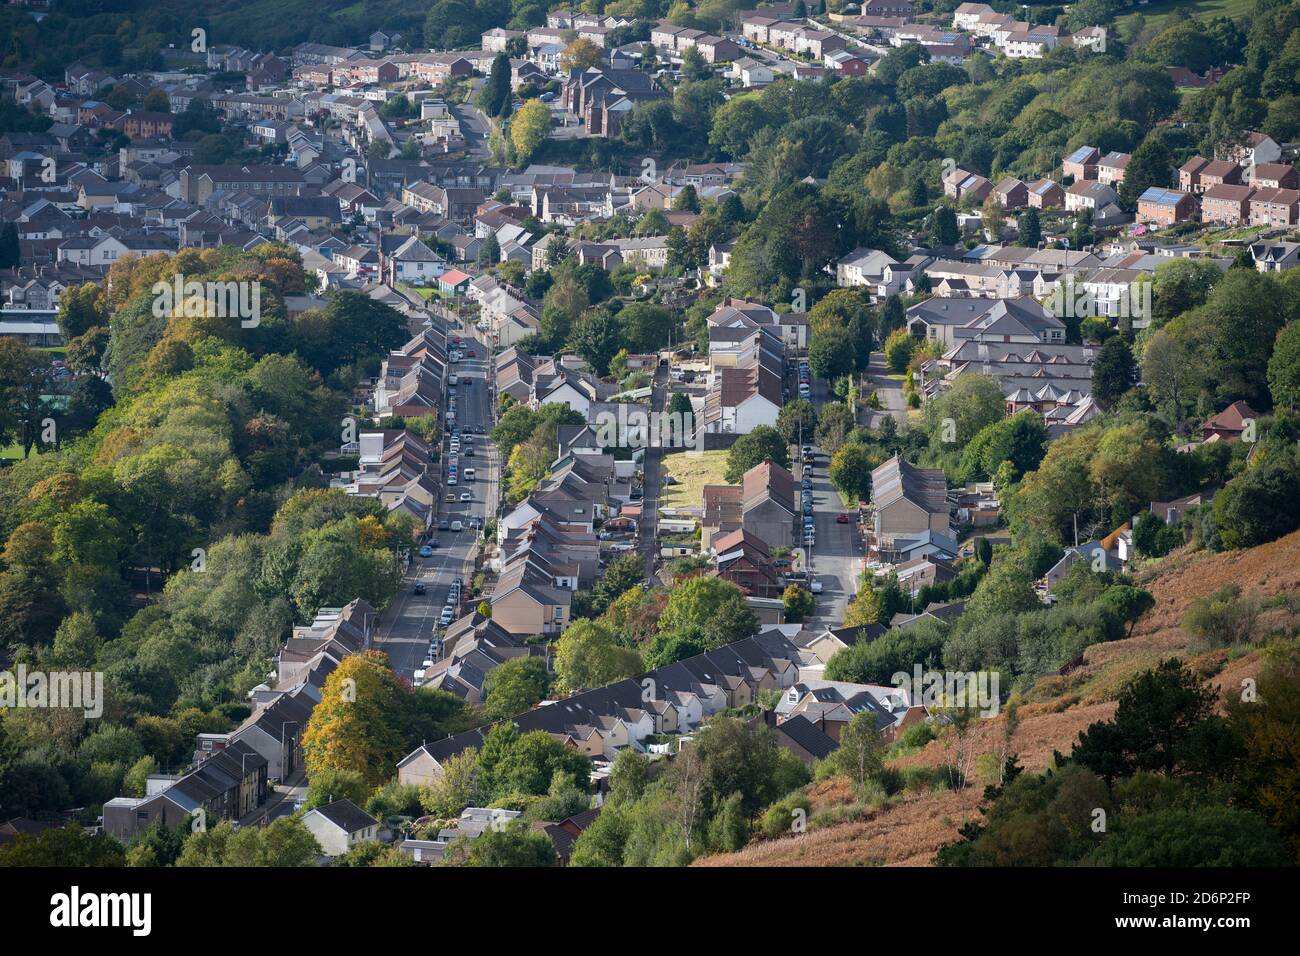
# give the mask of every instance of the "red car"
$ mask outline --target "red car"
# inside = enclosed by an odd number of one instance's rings
[[[836,522],[842,524],[849,523],[849,515],[846,513],[841,513],[837,515]]]
[[[476,358],[476,351],[471,349],[467,353],[467,357],[472,358]]]

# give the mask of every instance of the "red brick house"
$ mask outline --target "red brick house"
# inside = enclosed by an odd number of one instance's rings
[[[1139,198],[1136,222],[1160,228],[1189,220],[1195,216],[1197,207],[1196,199],[1189,193],[1157,187],[1150,187]]]
[[[1242,225],[1249,219],[1249,199],[1256,192],[1252,186],[1237,184],[1220,184],[1209,187],[1202,196],[1201,223],[1217,223],[1227,225]]]
[[[1257,190],[1250,200],[1250,225],[1288,226],[1297,224],[1300,219],[1300,191],[1293,189],[1272,189],[1267,188]]]
[[[175,116],[169,112],[139,112],[131,111],[123,117],[116,126],[131,140],[158,138],[170,138]]]

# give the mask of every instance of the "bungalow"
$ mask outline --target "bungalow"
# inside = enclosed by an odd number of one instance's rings
[[[1204,422],[1202,426],[1202,436],[1205,441],[1215,441],[1234,442],[1241,439],[1259,417],[1247,403],[1239,400],[1233,403]]]
[[[443,295],[456,296],[465,295],[473,278],[472,276],[458,269],[450,269],[438,277],[438,288]]]

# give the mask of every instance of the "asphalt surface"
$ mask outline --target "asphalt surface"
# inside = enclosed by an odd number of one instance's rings
[[[814,446],[816,458],[809,472],[813,480],[813,503],[816,534],[814,547],[805,550],[806,564],[815,581],[820,582],[823,590],[817,596],[817,610],[813,620],[828,625],[837,625],[843,621],[849,597],[857,591],[856,582],[863,568],[864,552],[861,538],[856,529],[856,515],[846,507],[828,477],[830,457],[806,436],[803,443]],[[828,402],[838,400],[830,390],[829,383],[821,379],[813,379],[811,400],[818,410]],[[805,466],[798,464],[793,471],[800,489]],[[837,521],[839,514],[847,514],[850,522],[842,524]],[[802,531],[802,514],[799,521]]]
[[[396,672],[410,680],[425,658],[432,638],[442,630],[437,623],[455,577],[464,579],[462,607],[456,611],[457,617],[477,601],[468,595],[481,532],[468,527],[469,517],[490,518],[499,498],[500,467],[496,451],[487,436],[493,425],[487,378],[490,366],[489,349],[480,341],[467,341],[467,348],[476,351],[476,358],[465,358],[451,368],[462,382],[468,377],[472,384],[455,386],[458,397],[457,424],[464,431],[482,426],[484,434],[474,434],[472,457],[460,454],[460,479],[458,485],[446,487],[447,441],[443,445],[440,480],[442,494],[437,517],[466,524],[461,532],[434,529],[430,535],[440,543],[429,558],[415,556],[405,574],[401,592],[381,615],[374,647],[387,653]],[[426,593],[419,596],[412,591],[417,582],[425,583]],[[466,481],[463,472],[472,466],[476,471],[475,480]],[[446,494],[454,492],[458,498],[455,503],[446,502]],[[458,500],[465,491],[473,496],[469,503]]]

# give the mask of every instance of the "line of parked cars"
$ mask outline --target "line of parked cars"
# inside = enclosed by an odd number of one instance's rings
[[[807,400],[811,399],[811,381],[810,366],[807,358],[800,358],[798,366],[798,392],[799,398]]]

